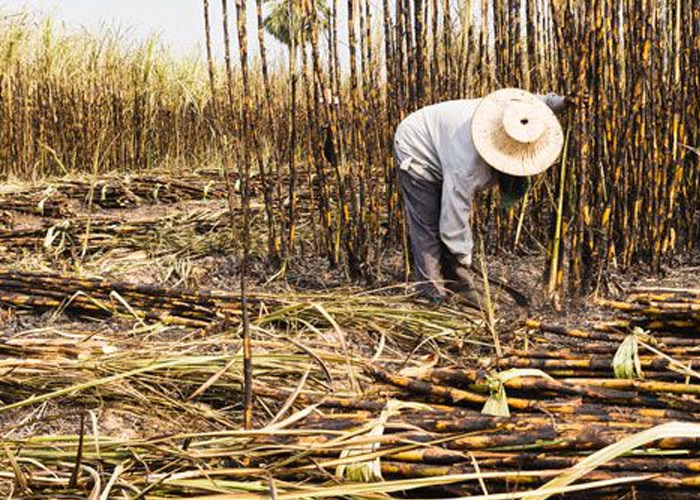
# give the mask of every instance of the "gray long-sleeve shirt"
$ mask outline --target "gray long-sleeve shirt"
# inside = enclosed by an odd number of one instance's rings
[[[470,223],[473,198],[476,193],[493,185],[497,179],[495,171],[481,158],[474,145],[471,133],[471,123],[473,114],[482,99],[469,99],[444,102],[423,108],[409,115],[400,123],[395,134],[395,152],[400,168],[413,176],[432,182],[442,182],[441,212],[439,222],[440,237],[451,253],[464,265],[470,265],[473,246],[473,239]],[[562,108],[566,99],[551,93],[544,96],[539,96],[553,111]]]

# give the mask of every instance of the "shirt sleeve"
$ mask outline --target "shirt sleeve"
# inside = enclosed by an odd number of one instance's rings
[[[457,169],[445,167],[443,179],[441,211],[440,218],[440,236],[443,243],[459,262],[467,266],[471,264],[473,245],[473,236],[470,223],[474,193],[474,180],[468,175],[464,175]]]
[[[544,102],[551,109],[556,112],[561,110],[565,107],[567,98],[554,93],[549,93],[545,95],[537,95],[538,98]]]

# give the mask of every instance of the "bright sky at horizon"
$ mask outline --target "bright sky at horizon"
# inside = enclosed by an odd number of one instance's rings
[[[8,13],[24,10],[48,15],[57,21],[64,22],[69,30],[84,28],[91,32],[96,32],[105,27],[118,27],[126,31],[128,37],[136,43],[144,41],[154,34],[158,34],[162,42],[173,50],[176,55],[188,55],[199,52],[202,56],[205,54],[203,9],[201,0],[0,0],[0,11]],[[221,1],[211,0],[211,12],[213,45],[218,56],[222,51]],[[255,18],[255,0],[248,0],[249,18],[248,29],[257,37]],[[277,42],[269,37],[266,44],[273,57],[281,49]],[[230,0],[229,5],[232,36],[235,36],[235,19],[232,14],[236,1]],[[251,50],[256,50],[256,44],[251,44]],[[233,44],[235,49],[235,38]]]

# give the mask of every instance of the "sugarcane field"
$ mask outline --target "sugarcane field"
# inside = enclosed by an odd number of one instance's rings
[[[9,0],[0,4],[0,498],[23,500],[290,500],[294,499],[429,500],[688,500],[700,498],[700,3],[696,0],[221,0]]]

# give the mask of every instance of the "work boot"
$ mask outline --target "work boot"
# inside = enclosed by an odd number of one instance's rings
[[[446,280],[445,284],[448,289],[468,304],[477,308],[481,308],[484,304],[483,296],[476,286],[473,277],[472,272],[452,259],[445,264],[444,273]]]
[[[438,306],[443,305],[447,298],[447,291],[442,280],[440,283],[426,282],[417,284],[415,288],[419,297],[428,301],[431,305]]]

